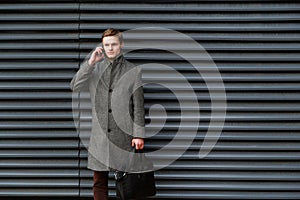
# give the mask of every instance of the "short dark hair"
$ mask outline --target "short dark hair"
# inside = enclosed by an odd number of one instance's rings
[[[103,32],[101,40],[103,43],[103,39],[104,37],[113,36],[117,35],[121,44],[123,41],[123,37],[122,33],[118,30],[116,29],[110,28],[108,29],[107,29]]]

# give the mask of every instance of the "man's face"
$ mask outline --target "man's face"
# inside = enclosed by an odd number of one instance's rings
[[[119,38],[118,36],[108,36],[103,38],[103,47],[108,58],[112,60],[119,54],[123,46],[123,43],[120,43]]]

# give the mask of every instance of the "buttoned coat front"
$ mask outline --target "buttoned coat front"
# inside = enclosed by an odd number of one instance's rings
[[[141,68],[127,61],[121,53],[112,63],[106,58],[102,61],[97,63],[91,67],[86,60],[80,67],[80,68],[71,81],[71,89],[75,92],[79,92],[86,88],[90,94],[92,109],[92,126],[88,152],[88,168],[97,171],[107,171],[113,169],[120,169],[121,161],[125,159],[122,152],[127,152],[132,150],[131,144],[133,137],[144,138],[144,98],[141,73]]]

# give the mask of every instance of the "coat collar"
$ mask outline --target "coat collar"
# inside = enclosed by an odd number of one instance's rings
[[[118,63],[123,63],[125,58],[124,57],[124,56],[122,52],[120,52],[112,62],[109,60],[107,56],[106,55],[104,61],[106,66],[112,65],[113,66],[120,64]]]

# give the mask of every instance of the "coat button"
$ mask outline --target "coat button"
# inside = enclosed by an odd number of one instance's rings
[[[111,129],[108,129],[108,132],[111,132]]]
[[[110,89],[109,88],[109,92],[112,92],[114,90]]]
[[[108,112],[111,113],[112,111],[112,109],[109,109]]]

